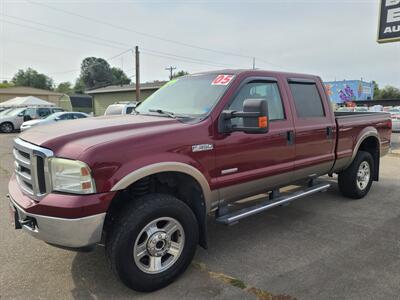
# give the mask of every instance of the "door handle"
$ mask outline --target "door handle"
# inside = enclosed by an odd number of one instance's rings
[[[326,134],[328,139],[332,139],[333,137],[333,128],[330,126],[329,125],[326,129]]]
[[[286,132],[287,143],[288,145],[292,145],[294,144],[295,134],[294,136],[294,131],[291,130]]]

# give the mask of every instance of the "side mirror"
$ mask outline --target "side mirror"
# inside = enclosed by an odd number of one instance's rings
[[[24,122],[29,121],[32,119],[29,115],[25,115],[24,114],[23,119]]]
[[[240,131],[251,134],[256,134],[267,133],[269,129],[268,110],[268,105],[266,99],[248,99],[244,101],[243,107],[243,111],[241,112],[226,110],[221,113],[219,120],[219,133],[228,133],[236,131]],[[234,118],[243,118],[243,126],[239,126],[232,124],[231,119]]]
[[[61,119],[60,117],[57,117],[53,120],[58,121],[62,120]]]

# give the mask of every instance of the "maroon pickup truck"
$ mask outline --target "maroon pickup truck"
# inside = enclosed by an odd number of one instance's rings
[[[33,236],[50,244],[65,248],[84,249],[104,242],[107,255],[116,274],[130,288],[141,291],[151,291],[169,284],[189,266],[198,244],[207,248],[207,216],[213,214],[219,223],[232,224],[244,218],[302,197],[328,189],[329,183],[316,180],[321,175],[338,173],[338,186],[344,196],[355,199],[365,197],[374,181],[378,181],[380,157],[388,152],[391,132],[391,118],[386,113],[334,113],[319,76],[252,70],[226,70],[191,75],[172,80],[138,106],[132,115],[90,118],[35,128],[21,134],[14,143],[15,172],[9,183],[10,206],[15,216],[15,228],[22,228]],[[280,188],[289,186],[297,188],[282,193]],[[241,202],[239,209],[236,201],[251,197]]]

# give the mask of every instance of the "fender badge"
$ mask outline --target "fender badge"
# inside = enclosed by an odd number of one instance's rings
[[[192,152],[196,152],[207,151],[213,150],[214,147],[213,144],[200,144],[196,145],[192,145]]]

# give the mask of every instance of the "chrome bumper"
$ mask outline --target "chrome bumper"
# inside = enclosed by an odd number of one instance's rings
[[[33,214],[27,213],[20,207],[16,203],[11,197],[9,197],[11,209],[17,213],[19,223],[24,231],[36,238],[51,244],[65,247],[78,248],[89,246],[100,242],[101,238],[104,221],[106,213],[104,213],[82,218],[70,219],[60,218]]]

